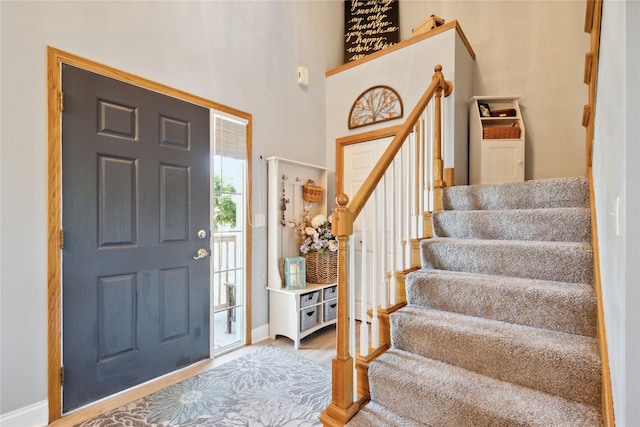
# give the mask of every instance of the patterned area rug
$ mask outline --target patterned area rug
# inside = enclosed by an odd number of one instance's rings
[[[83,427],[132,426],[249,426],[253,427],[270,426],[286,427],[303,426],[321,426],[317,416],[331,401],[331,373],[329,368],[273,346],[266,346],[246,355],[124,406],[78,425]]]

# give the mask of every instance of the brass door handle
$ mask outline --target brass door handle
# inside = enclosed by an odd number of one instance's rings
[[[196,256],[193,257],[194,260],[196,260],[204,258],[208,256],[209,255],[207,250],[203,248],[202,248],[198,250]]]

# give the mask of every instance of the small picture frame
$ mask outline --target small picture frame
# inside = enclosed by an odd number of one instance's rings
[[[478,102],[478,106],[481,118],[482,117],[491,117],[491,111],[488,103]]]

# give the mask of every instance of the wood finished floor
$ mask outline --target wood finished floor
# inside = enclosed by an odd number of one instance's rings
[[[139,399],[205,371],[219,366],[265,346],[272,345],[314,361],[319,364],[331,367],[331,361],[335,354],[336,338],[335,325],[330,325],[302,339],[298,350],[294,349],[293,341],[285,337],[279,336],[275,339],[268,339],[216,357],[212,360],[204,361],[131,390],[126,391],[114,396],[72,413],[50,424],[54,427],[63,426],[73,426],[129,403]]]

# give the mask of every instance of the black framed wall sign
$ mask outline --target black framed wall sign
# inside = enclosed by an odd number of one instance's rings
[[[400,35],[399,22],[399,0],[344,0],[345,12],[345,34],[344,59],[345,63],[359,59],[366,55],[383,49],[399,42]]]

